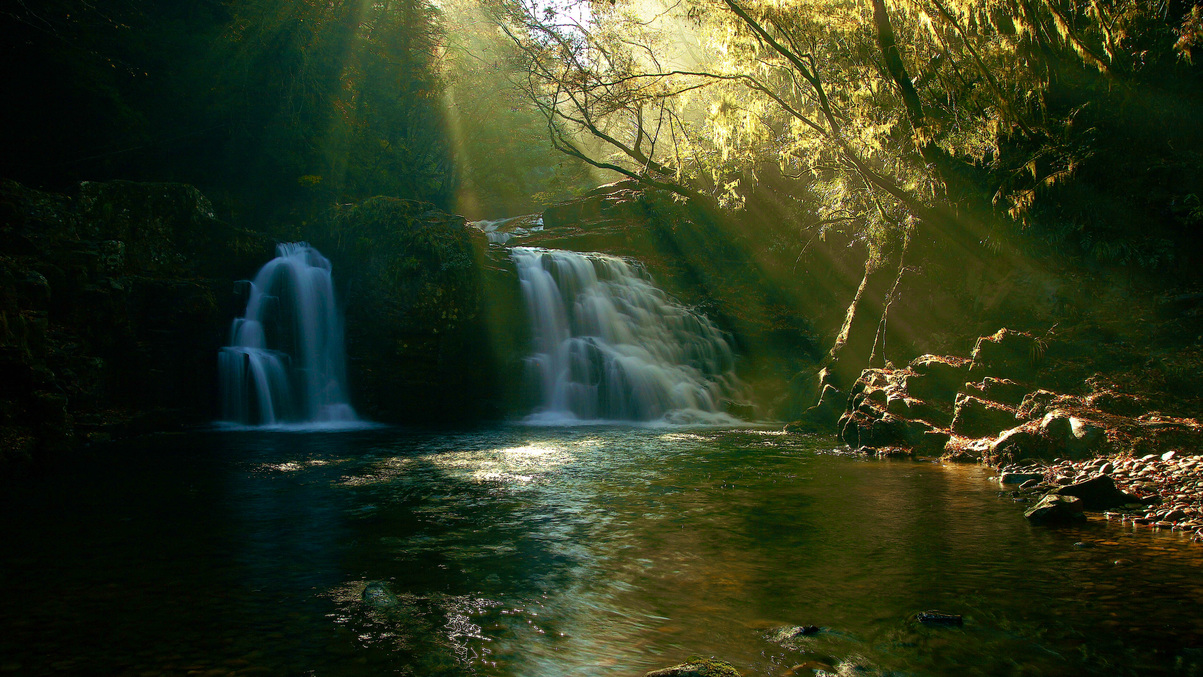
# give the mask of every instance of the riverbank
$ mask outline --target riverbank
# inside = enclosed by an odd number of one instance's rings
[[[1122,455],[1101,456],[1089,460],[1007,465],[1000,468],[998,478],[1003,489],[1009,489],[1017,500],[1029,502],[1052,491],[1089,482],[1112,485],[1132,499],[1124,503],[1119,497],[1105,510],[1098,510],[1108,519],[1137,527],[1188,533],[1193,541],[1203,543],[1203,456],[1168,451],[1161,455],[1149,454],[1138,458]],[[1026,478],[1019,484],[1006,481]]]

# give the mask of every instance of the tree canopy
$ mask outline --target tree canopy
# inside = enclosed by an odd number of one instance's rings
[[[708,195],[727,205],[741,206],[767,177],[798,200],[782,197],[806,229],[854,227],[878,248],[897,245],[917,223],[926,223],[975,241],[997,242],[1024,228],[1066,255],[1148,266],[1164,264],[1184,241],[1194,243],[1200,222],[1200,78],[1189,50],[1198,43],[1200,7],[1180,3],[932,0],[681,0],[549,5],[522,0],[498,0],[499,19],[526,59],[526,94],[541,107],[557,148],[592,163],[686,195]]]

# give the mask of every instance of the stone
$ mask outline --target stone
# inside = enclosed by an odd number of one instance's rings
[[[1049,446],[1046,439],[1033,429],[1030,423],[1004,431],[998,438],[991,442],[987,452],[983,457],[986,462],[995,465],[1018,462],[1025,459],[1042,457],[1047,454]]]
[[[1025,332],[1017,332],[1004,328],[990,336],[980,337],[975,346],[969,371],[970,375],[994,376],[1022,381],[1029,380],[1034,373],[1034,366],[1043,356],[1043,343],[1035,339],[1032,335]]]
[[[982,381],[967,384],[970,393],[985,400],[1002,404],[1012,407],[1016,407],[1020,405],[1029,391],[1028,387],[1009,379],[1003,379],[991,377],[984,377]]]
[[[1012,409],[965,394],[959,394],[956,400],[951,428],[953,432],[969,437],[977,437],[992,436],[1015,426],[1016,420],[1015,413]]]
[[[1037,504],[1025,511],[1024,517],[1034,524],[1056,524],[1084,520],[1083,503],[1080,498],[1051,494],[1043,496]]]
[[[697,659],[691,658],[687,662],[670,667],[647,672],[645,677],[740,677],[740,674],[730,663],[712,658],[704,659]]]
[[[1081,499],[1083,509],[1092,510],[1105,510],[1121,506],[1133,502],[1135,498],[1118,489],[1110,476],[1100,475],[1086,481],[1062,486],[1054,490],[1051,495],[1069,496]]]
[[[908,395],[915,399],[926,401],[945,401],[952,400],[963,386],[967,377],[970,364],[967,359],[948,356],[924,355],[912,361],[907,369],[914,373],[905,379],[905,387]]]
[[[1168,461],[1176,457],[1176,452],[1171,450],[1164,453],[1161,457],[1161,461]]]
[[[1043,480],[1043,474],[1037,473],[1002,473],[998,479],[999,485],[1005,487],[1008,485],[1024,484],[1030,481],[1039,481]]]
[[[1051,439],[1060,442],[1064,443],[1073,437],[1071,418],[1068,414],[1060,410],[1055,410],[1048,413],[1041,419],[1040,426],[1040,431]]]
[[[1105,413],[1124,416],[1137,416],[1148,408],[1147,402],[1133,395],[1109,391],[1102,391],[1087,396],[1085,402],[1089,406]]]
[[[1089,451],[1098,448],[1105,439],[1105,428],[1077,417],[1070,417],[1071,435],[1069,446],[1079,452]]]
[[[1037,419],[1043,417],[1049,406],[1062,396],[1048,390],[1037,390],[1024,396],[1023,400],[1017,409],[1017,418],[1024,419]]]

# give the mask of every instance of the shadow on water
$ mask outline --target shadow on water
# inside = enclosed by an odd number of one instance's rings
[[[12,487],[3,495],[0,566],[0,674],[181,674],[638,675],[697,654],[725,657],[748,675],[784,675],[795,665],[907,675],[1199,674],[1195,647],[1203,644],[1201,549],[1171,534],[1136,533],[1097,521],[1071,529],[1032,528],[988,483],[985,469],[910,462],[870,462],[826,453],[826,440],[752,430],[510,427],[454,432],[379,429],[340,433],[206,432],[154,437],[119,446],[61,476]],[[922,627],[912,615],[933,608],[964,615],[964,627]],[[823,628],[814,635],[795,632],[805,624]]]

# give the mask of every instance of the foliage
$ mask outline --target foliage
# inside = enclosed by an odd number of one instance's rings
[[[852,226],[879,251],[902,247],[919,223],[953,241],[1004,244],[1021,228],[1065,254],[1128,264],[1157,265],[1196,237],[1190,209],[1167,221],[1162,213],[1198,194],[1202,145],[1195,116],[1202,99],[1197,69],[1185,58],[1196,34],[1197,10],[1178,4],[1157,5],[1127,0],[1071,4],[1057,0],[908,0],[904,2],[832,0],[697,0],[675,3],[647,0],[548,7],[523,0],[499,0],[499,15],[527,61],[527,92],[547,118],[555,145],[571,155],[686,195],[706,194],[733,208],[744,204],[769,166],[780,176],[801,181],[816,199],[799,205],[794,218],[812,230]]]

